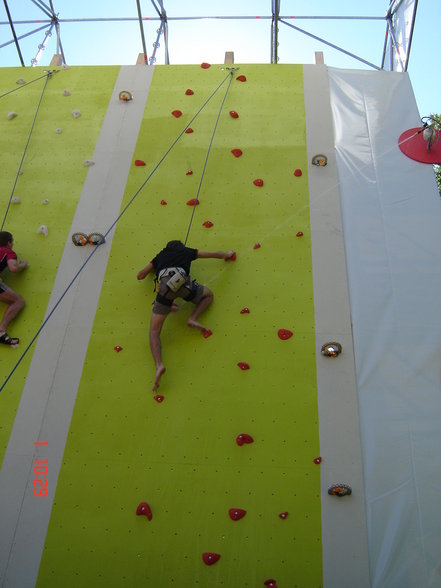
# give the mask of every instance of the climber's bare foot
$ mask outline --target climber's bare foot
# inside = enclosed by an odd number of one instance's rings
[[[166,369],[165,367],[162,363],[156,370],[155,374],[155,378],[154,385],[152,389],[154,392],[159,388],[160,382],[162,375],[165,373]]]
[[[189,318],[187,321],[187,325],[190,327],[199,329],[200,330],[206,330],[206,327],[205,327],[197,321],[193,319]]]

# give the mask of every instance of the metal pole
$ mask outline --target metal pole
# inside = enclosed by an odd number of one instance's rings
[[[157,36],[156,40],[153,44],[153,50],[152,54],[150,58],[150,64],[153,65],[156,61],[156,52],[158,47],[160,46],[159,41],[160,36],[163,31],[164,24],[162,21],[160,27],[157,32]]]
[[[280,6],[279,0],[272,0],[272,14],[271,37],[271,63],[278,64],[278,26]]]
[[[36,0],[31,0],[32,4],[33,3],[49,17],[52,18],[53,15],[50,12],[45,6],[41,6]]]
[[[9,9],[7,2],[7,0],[4,0],[5,9],[7,14],[10,26],[13,36],[16,47],[19,57],[22,66],[25,67],[25,65],[21,52],[18,42],[18,41],[13,24]]]
[[[380,70],[381,68],[374,64],[352,53],[345,50],[340,47],[325,40],[304,30],[289,23],[281,19],[280,18],[280,22],[291,28],[325,44],[349,56],[366,64],[375,69]]]
[[[394,45],[402,70],[402,71],[406,71],[404,69],[404,65],[400,54],[397,40],[395,34],[394,28],[392,23],[390,20],[390,25],[389,30],[390,28],[391,42],[391,50]],[[391,51],[391,57],[392,55],[392,49]]]
[[[148,64],[148,55],[147,53],[145,40],[143,26],[141,10],[140,5],[140,1],[136,0],[138,13],[138,17],[140,28],[142,43],[144,54],[144,61],[147,66]]]
[[[33,67],[37,65],[39,60],[40,59],[42,54],[45,49],[48,42],[52,34],[52,30],[55,25],[55,21],[52,21],[51,25],[49,29],[45,34],[45,39],[44,37],[43,43],[38,46],[38,51],[35,57],[31,61],[31,66]]]
[[[388,37],[388,30],[389,24],[387,24],[386,29],[385,39],[383,51],[381,66],[381,69],[384,69],[385,62],[387,49]]]
[[[20,40],[33,34],[47,28],[47,27],[46,23],[45,25],[38,28],[34,30],[17,37],[18,40]],[[4,43],[0,45],[0,49],[7,46],[14,42],[14,40],[10,40],[10,41]]]
[[[407,71],[411,47],[413,35],[417,9],[418,4],[418,0],[415,0],[415,5],[412,19],[411,30],[409,37],[407,52],[405,66],[405,71]]]

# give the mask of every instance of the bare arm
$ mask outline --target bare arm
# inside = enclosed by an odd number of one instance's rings
[[[221,251],[212,252],[202,251],[198,250],[197,254],[197,258],[208,258],[227,259],[233,256],[234,252],[233,250]]]
[[[154,268],[153,264],[150,261],[143,269],[139,271],[137,275],[137,279],[140,280],[145,279],[145,278]]]
[[[19,263],[17,259],[9,259],[7,262],[8,268],[11,272],[16,273],[20,272],[27,267],[28,267],[28,262],[22,259]]]

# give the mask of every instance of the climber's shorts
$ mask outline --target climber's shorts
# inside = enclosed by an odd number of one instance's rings
[[[8,289],[8,287],[1,279],[0,277],[0,294],[6,292]]]
[[[169,289],[164,281],[159,283],[159,289],[156,298],[154,302],[152,311],[154,314],[165,315],[170,314],[173,301],[177,298],[181,298],[194,304],[198,304],[203,296],[204,286],[199,284],[195,281],[191,281],[188,277],[186,284],[180,288],[177,292],[173,292]]]

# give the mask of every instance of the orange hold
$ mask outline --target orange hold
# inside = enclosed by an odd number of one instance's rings
[[[261,248],[261,244],[257,242],[257,243],[254,244],[253,249],[256,249],[254,250]]]
[[[233,110],[229,112],[230,116],[235,119],[239,118],[239,114],[235,111],[234,112]]]
[[[160,202],[161,205],[163,206],[167,205],[167,203],[163,198]]]
[[[207,69],[211,67],[211,64],[207,63],[208,62],[204,62],[200,64],[202,69]]]
[[[134,163],[135,163],[135,166],[144,166],[146,165],[145,161],[137,159]]]
[[[264,184],[263,180],[259,178],[253,181],[253,184],[258,187],[262,187]]]
[[[199,205],[199,200],[195,198],[188,200],[186,204],[190,206]]]
[[[182,111],[178,110],[173,110],[171,114],[176,118],[178,118],[182,116]]]
[[[239,149],[235,148],[237,149],[232,149],[231,152],[236,158],[240,157],[243,153],[241,149]]]
[[[188,127],[185,131],[186,134],[190,134],[194,132],[192,128],[190,127]]]
[[[242,82],[246,82],[247,80],[246,76],[244,75],[240,75],[235,79],[238,81]]]
[[[187,89],[185,93],[185,95],[193,95],[194,93],[195,92],[191,89]]]

